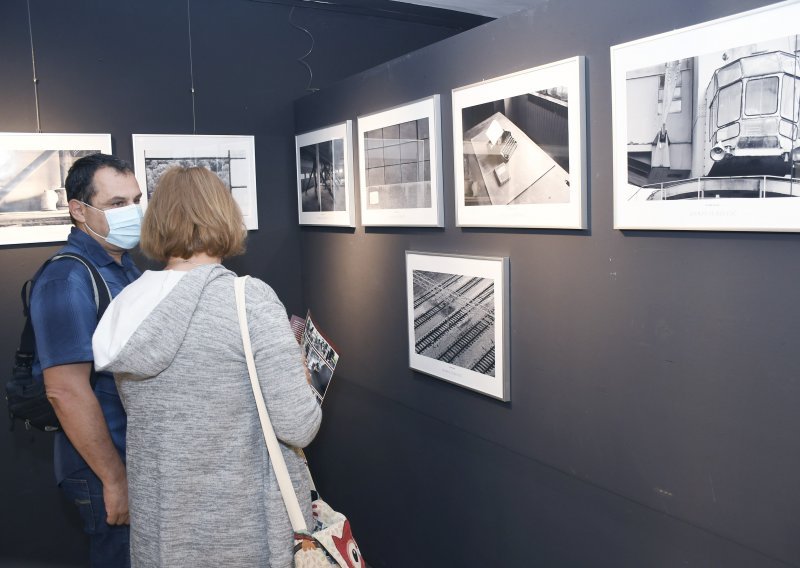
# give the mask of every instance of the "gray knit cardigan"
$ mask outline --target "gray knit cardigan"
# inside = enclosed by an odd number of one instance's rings
[[[118,388],[128,416],[127,459],[131,521],[131,551],[133,567],[286,567],[292,564],[292,531],[267,453],[249,380],[235,306],[234,274],[218,265],[193,269],[183,277],[136,330],[114,360],[106,368],[115,373]],[[321,411],[305,379],[300,350],[291,331],[285,310],[273,290],[262,281],[250,278],[246,287],[248,317],[257,370],[274,430],[281,443],[302,448],[314,438],[321,420]],[[311,527],[309,485],[301,459],[286,445],[282,449],[295,487]]]

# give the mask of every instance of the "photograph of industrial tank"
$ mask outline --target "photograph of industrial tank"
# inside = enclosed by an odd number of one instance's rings
[[[507,383],[503,309],[505,294],[503,290],[505,259],[491,259],[443,255],[426,255],[419,253],[407,253],[409,319],[409,349],[412,368],[505,400]]]
[[[298,214],[300,224],[343,226],[353,226],[355,220],[353,206],[352,161],[351,153],[352,121],[295,136],[297,189],[298,193]]]
[[[568,59],[462,87],[453,90],[454,166],[457,226],[492,226],[583,229],[586,225],[585,199],[586,185],[585,99],[584,88],[585,62],[583,56]]]
[[[441,165],[440,98],[438,94],[426,98],[358,118],[359,162],[360,174],[361,220],[365,226],[443,226]]]
[[[230,191],[241,211],[248,231],[258,228],[255,176],[254,136],[198,135],[167,135],[133,134],[134,166],[138,182],[144,194],[143,205],[152,197],[162,173],[173,167],[205,167],[215,173]]]
[[[800,194],[797,176],[800,148],[798,144],[798,112],[800,108],[800,57],[798,53],[798,35],[731,48],[719,52],[671,61],[629,71],[627,75],[627,123],[628,199],[650,201],[692,199],[796,197]]]
[[[463,134],[465,206],[561,203],[569,202],[568,89],[563,84],[519,95],[461,109]]]
[[[620,229],[717,230],[748,231],[800,231],[800,198],[798,123],[800,111],[800,3],[781,3],[611,48],[614,125],[614,227]]]
[[[71,227],[66,192],[64,185],[70,167],[79,158],[100,152],[111,153],[110,135],[59,135],[10,133],[0,135],[0,244],[14,244],[65,240]]]
[[[326,393],[340,356],[320,332],[314,323],[309,312],[305,320],[305,328],[302,335],[301,346],[311,378],[311,384],[318,399],[321,403]]]

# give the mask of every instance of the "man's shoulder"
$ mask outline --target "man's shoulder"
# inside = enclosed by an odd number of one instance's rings
[[[35,278],[31,292],[31,303],[36,304],[43,294],[53,300],[57,300],[54,296],[72,297],[73,301],[75,292],[82,296],[91,296],[92,282],[92,276],[84,264],[77,259],[61,258],[49,262]],[[54,255],[54,257],[64,254],[76,254],[85,258],[79,251],[72,250],[67,246]]]
[[[81,257],[86,262],[94,264],[83,252],[72,247],[67,246],[63,248],[51,257],[49,264],[44,268],[36,279],[36,284],[53,280],[69,280],[89,283],[91,278],[90,273],[86,266],[79,259],[63,257],[69,255]]]

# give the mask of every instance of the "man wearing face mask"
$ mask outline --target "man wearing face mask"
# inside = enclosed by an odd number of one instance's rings
[[[90,561],[92,567],[130,567],[127,476],[124,463],[126,418],[112,375],[96,372],[92,389],[93,360],[92,337],[98,320],[91,275],[80,261],[65,258],[49,263],[36,279],[31,296],[31,314],[36,340],[36,357],[32,372],[43,375],[47,395],[61,423],[62,431],[56,433],[54,457],[56,480],[66,497],[77,506],[90,539]],[[78,159],[70,169],[65,184],[73,226],[66,245],[58,253],[76,253],[93,263],[105,281],[113,297],[142,274],[127,252],[138,244],[142,213],[139,203],[141,192],[131,168],[126,162],[109,155],[96,154]]]

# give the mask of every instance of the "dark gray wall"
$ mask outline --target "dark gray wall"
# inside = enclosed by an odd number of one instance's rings
[[[197,92],[197,133],[202,134],[255,134],[260,229],[250,234],[248,254],[229,263],[234,270],[258,276],[271,283],[292,313],[304,313],[295,193],[292,101],[306,92],[308,73],[295,59],[305,53],[311,43],[306,35],[288,24],[289,7],[241,0],[192,0],[191,5],[195,84]],[[192,133],[192,120],[188,52],[186,0],[94,0],[75,2],[30,0],[38,77],[43,132],[110,132],[117,155],[132,160],[131,133]],[[87,548],[71,506],[64,504],[53,485],[50,436],[18,430],[9,434],[5,411],[0,416],[0,566],[37,562],[84,564]],[[447,28],[297,8],[292,19],[315,34],[316,48],[308,59],[314,70],[314,86],[318,87],[452,34]],[[0,9],[0,131],[34,132],[36,127],[26,0],[3,0]],[[0,309],[5,316],[0,333],[0,369],[9,370],[22,322],[18,288],[57,247],[52,245],[2,247],[0,251]]]
[[[296,102],[295,126],[299,133],[437,93],[442,94],[444,146],[445,229],[302,229],[304,295],[321,328],[336,342],[342,357],[324,406],[326,419],[310,454],[323,495],[350,515],[367,559],[376,566],[665,566],[763,567],[800,565],[799,414],[800,372],[795,346],[800,324],[795,299],[800,273],[797,235],[613,231],[610,46],[764,5],[764,1],[557,0],[464,33],[350,78]],[[590,231],[460,229],[454,225],[451,88],[577,55],[587,57]],[[408,370],[404,254],[408,250],[511,257],[511,403],[499,402]]]

